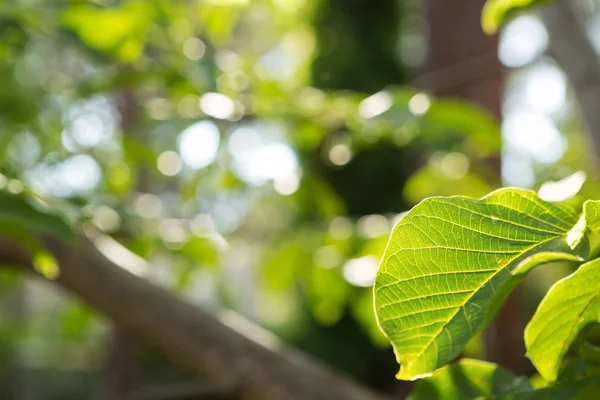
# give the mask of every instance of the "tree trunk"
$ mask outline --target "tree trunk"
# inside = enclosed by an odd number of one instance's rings
[[[364,387],[334,372],[327,367],[279,343],[276,338],[242,318],[229,315],[222,319],[230,321],[231,328],[211,314],[186,302],[167,290],[156,286],[126,270],[124,265],[120,265],[109,259],[83,234],[74,245],[53,238],[43,237],[43,241],[59,261],[61,275],[55,282],[76,294],[97,310],[107,316],[123,331],[159,349],[175,364],[196,375],[218,383],[227,382],[240,400],[373,400],[382,398]],[[32,271],[31,256],[12,240],[0,238],[0,263],[21,266]],[[249,339],[250,335],[259,340]]]

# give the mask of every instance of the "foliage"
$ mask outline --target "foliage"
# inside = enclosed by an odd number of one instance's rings
[[[167,1],[115,0],[77,1],[7,0],[0,7],[0,69],[4,81],[0,88],[0,188],[10,199],[0,198],[0,230],[28,246],[36,255],[36,267],[49,278],[61,272],[36,235],[64,236],[90,225],[150,262],[149,276],[182,295],[210,307],[229,307],[258,321],[286,339],[360,377],[371,376],[368,357],[386,357],[386,368],[395,368],[372,312],[372,280],[392,222],[398,214],[427,196],[454,193],[477,197],[499,186],[497,174],[489,172],[488,161],[501,151],[499,124],[481,108],[459,100],[435,97],[406,86],[408,71],[398,60],[398,33],[405,19],[413,22],[417,13],[392,0],[373,6],[364,2],[287,0]],[[82,312],[63,297],[42,312],[27,311],[27,334],[14,335],[10,347],[34,354],[32,364],[77,371],[85,363],[63,354],[86,354],[93,365],[105,334],[95,311]],[[218,138],[210,157],[196,161],[208,146],[201,142],[182,147],[184,133],[192,131]],[[69,325],[84,333],[73,340],[63,337],[61,327]],[[260,156],[284,148],[287,177],[280,158]],[[160,163],[165,157],[179,167],[167,172]],[[351,272],[369,270],[366,278]],[[336,352],[321,343],[336,343]],[[354,351],[360,344],[364,357]]]
[[[506,373],[491,365],[466,362],[436,370],[460,355],[470,338],[488,326],[508,295],[530,270],[537,265],[563,259],[582,265],[571,275],[556,283],[548,292],[525,331],[527,354],[549,385],[541,391],[531,391],[531,398],[541,398],[574,385],[600,382],[600,376],[590,370],[582,376],[565,378],[561,373],[567,353],[575,342],[579,346],[587,340],[576,341],[580,333],[591,324],[599,321],[598,294],[600,290],[600,262],[590,250],[590,237],[600,232],[598,201],[586,201],[580,216],[567,204],[543,202],[534,192],[508,188],[498,190],[478,200],[462,196],[436,197],[424,200],[405,215],[394,228],[383,257],[374,288],[374,301],[379,324],[392,343],[401,368],[397,378],[407,381],[429,376],[415,393],[415,399],[441,385],[465,398],[504,394],[476,384],[495,385],[495,379],[506,379]],[[511,383],[501,386],[506,391]]]

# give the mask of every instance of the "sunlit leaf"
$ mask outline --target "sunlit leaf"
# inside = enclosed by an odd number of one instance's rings
[[[557,379],[562,359],[581,330],[590,323],[600,322],[600,258],[583,265],[574,273],[555,284],[549,291],[525,330],[525,341],[527,349],[527,354],[542,376],[548,380],[553,381]]]
[[[508,294],[530,269],[541,263],[557,260],[583,261],[588,251],[587,240],[579,241],[577,246],[570,246],[566,241],[567,234],[577,222],[578,215],[568,206],[543,202],[533,192],[515,189],[500,189],[479,200],[467,197],[436,197],[425,200],[411,210],[394,228],[377,276],[375,286],[375,305],[379,324],[392,343],[401,369],[397,376],[401,379],[414,379],[428,374],[458,356],[471,337],[486,327]]]
[[[125,61],[133,61],[141,54],[145,35],[150,26],[151,19],[153,14],[150,3],[136,2],[120,8],[101,8],[88,5],[79,5],[68,8],[62,16],[64,26],[74,31],[85,44],[97,50],[108,52]]]
[[[33,265],[36,271],[43,275],[46,278],[52,280],[58,277],[60,272],[57,261],[49,252],[41,251],[34,255],[33,261]]]
[[[520,11],[554,1],[552,0],[488,0],[485,5],[482,13],[481,20],[482,26],[484,31],[489,34],[495,33],[503,22],[515,12]]]

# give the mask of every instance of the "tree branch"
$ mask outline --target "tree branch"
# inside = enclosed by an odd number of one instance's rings
[[[43,236],[42,240],[55,256],[60,264],[60,276],[55,282],[79,296],[98,311],[106,315],[122,330],[159,349],[175,364],[190,372],[215,382],[234,382],[240,400],[293,400],[297,399],[326,400],[374,400],[383,398],[356,383],[338,374],[316,361],[280,344],[275,337],[261,332],[262,344],[226,325],[213,315],[183,300],[167,290],[156,286],[144,279],[133,274],[98,250],[88,236],[81,235],[76,244],[70,244],[54,238]],[[0,264],[15,264],[32,270],[31,256],[12,240],[0,236]],[[243,333],[258,329],[245,320],[229,317]]]
[[[565,73],[573,89],[576,98],[579,104],[584,123],[589,131],[594,148],[594,155],[600,158],[600,113],[598,109],[600,102],[600,60],[585,31],[585,25],[577,19],[575,6],[571,0],[558,2],[542,9],[541,16],[546,25],[550,40],[550,53]]]

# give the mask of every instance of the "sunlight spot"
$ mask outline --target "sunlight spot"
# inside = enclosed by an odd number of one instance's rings
[[[342,216],[338,216],[331,221],[329,225],[329,235],[333,238],[339,240],[347,240],[352,235],[353,229],[353,225],[351,221],[348,217]]]
[[[174,176],[178,174],[181,170],[182,166],[181,159],[177,153],[173,151],[165,151],[158,156],[157,163],[157,167],[162,174],[166,176]]]
[[[73,192],[79,192],[88,191],[94,188],[99,184],[101,177],[101,171],[99,166],[95,159],[88,155],[84,154],[79,154],[71,157],[62,162],[59,167],[60,174],[63,178],[64,184]]]
[[[555,202],[559,202],[568,200],[575,196],[579,192],[588,177],[584,171],[579,171],[561,180],[545,182],[540,188],[538,192],[538,196],[545,201]]]
[[[222,94],[218,93],[206,93],[200,98],[199,103],[201,110],[206,114],[215,118],[220,119],[227,119],[233,115],[236,109],[235,104],[230,98]]]
[[[429,109],[431,105],[431,100],[428,95],[422,93],[418,93],[411,98],[408,104],[409,111],[416,116],[420,116],[425,114]]]
[[[71,196],[92,190],[98,185],[101,179],[101,169],[95,159],[88,155],[84,154],[79,154],[70,157],[54,165],[40,164],[33,169],[27,172],[28,183],[33,187],[35,191],[42,193],[51,194],[58,197],[66,197]]]
[[[6,186],[6,188],[10,193],[17,194],[21,193],[24,189],[24,185],[21,181],[14,179],[10,179],[12,180],[9,180]]]
[[[159,230],[161,239],[165,242],[170,243],[178,244],[183,243],[187,240],[188,236],[185,226],[182,220],[176,219],[169,219],[161,221]]]
[[[207,237],[215,232],[215,225],[213,220],[211,216],[207,214],[199,214],[190,220],[190,229],[193,234],[199,237]]]
[[[361,217],[358,221],[357,225],[358,227],[358,231],[361,235],[366,238],[374,238],[382,236],[388,234],[390,229],[389,222],[384,216],[376,214]]]
[[[341,166],[346,164],[350,161],[352,157],[352,153],[349,146],[345,144],[336,144],[330,149],[329,154],[329,158],[331,162],[335,165]]]
[[[534,171],[529,159],[517,156],[510,153],[503,155],[502,166],[502,176],[504,185],[522,188],[531,188],[535,182]]]
[[[38,160],[41,154],[41,147],[37,138],[29,132],[25,132],[14,135],[8,144],[7,151],[9,157],[15,162],[24,167],[30,167]]]
[[[514,113],[506,116],[502,125],[503,135],[507,140],[515,149],[528,155],[537,161],[550,164],[556,162],[561,159],[566,149],[565,140],[551,120],[546,117],[540,115],[525,113]]]
[[[228,148],[230,153],[234,155],[243,153],[248,151],[252,151],[256,150],[262,146],[262,140],[260,135],[255,129],[247,127],[240,127],[233,131],[233,132],[230,136],[228,143]]]
[[[162,210],[162,204],[160,200],[157,196],[150,194],[142,194],[137,197],[134,204],[134,207],[136,211],[142,218],[151,219],[158,217],[158,216]]]
[[[559,111],[564,105],[566,101],[566,81],[561,71],[553,65],[545,63],[533,66],[527,71],[527,76],[525,80],[525,98],[535,112],[547,114],[553,113]]]
[[[194,124],[184,130],[180,135],[177,143],[178,151],[185,164],[190,167],[196,169],[201,169],[212,163],[216,158],[220,141],[220,136],[218,128],[213,122],[207,121],[201,121]]]
[[[343,276],[351,285],[362,287],[368,287],[373,285],[378,268],[378,258],[372,255],[349,260],[344,264],[343,271]]]
[[[79,102],[70,107],[66,113],[65,118],[65,129],[62,133],[62,141],[65,148],[72,152],[76,152],[78,147],[89,148],[97,146],[112,139],[114,133],[117,128],[118,122],[115,112],[114,107],[108,99],[104,97],[95,97],[91,99]]]
[[[519,16],[507,24],[501,33],[498,51],[498,56],[503,65],[510,67],[521,67],[531,62],[538,56],[543,53],[547,46],[548,42],[548,34],[543,24],[538,18],[530,16]]]
[[[273,184],[275,189],[280,195],[287,196],[292,194],[296,192],[300,185],[300,178],[296,175],[290,175],[290,176],[278,178],[274,180]]]
[[[253,151],[246,151],[234,156],[234,169],[237,175],[247,182],[253,184],[260,185],[271,179],[276,180],[293,176],[297,173],[298,165],[296,157],[293,151],[288,145],[280,143],[272,143],[261,147]]]
[[[107,206],[102,205],[96,208],[92,212],[92,223],[101,230],[107,232],[112,232],[116,231],[120,228],[121,224],[121,219],[118,213],[113,209]]]
[[[470,164],[468,159],[465,154],[458,152],[454,152],[446,155],[442,158],[440,163],[441,169],[443,174],[452,179],[459,179],[464,177],[468,173]]]
[[[390,109],[393,104],[393,98],[391,94],[387,91],[380,91],[365,99],[359,104],[358,110],[360,115],[364,118],[369,119],[381,114]]]
[[[198,60],[204,56],[206,49],[206,47],[202,40],[196,37],[190,37],[184,41],[183,46],[183,52],[186,57],[191,60],[194,61]]]

